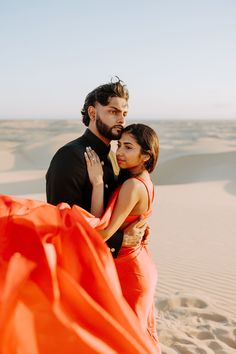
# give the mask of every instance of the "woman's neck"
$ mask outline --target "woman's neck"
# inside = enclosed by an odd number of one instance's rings
[[[141,171],[124,169],[125,170],[121,170],[119,176],[118,181],[119,179],[119,183],[122,183],[129,178],[140,177],[138,178],[148,179],[151,177],[146,169]]]
[[[138,169],[130,169],[132,170],[128,170],[128,172],[131,178],[132,177],[136,177],[145,178],[149,176],[149,174],[147,170],[146,169],[142,170]]]

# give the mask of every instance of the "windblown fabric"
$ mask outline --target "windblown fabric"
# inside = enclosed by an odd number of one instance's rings
[[[0,196],[0,353],[5,354],[47,354],[51,353],[64,354],[84,354],[97,353],[101,354],[128,353],[160,353],[159,346],[154,343],[141,324],[135,313],[124,298],[113,259],[108,249],[95,229],[96,224],[104,228],[107,222],[93,217],[83,209],[76,206],[71,208],[66,204],[62,203],[57,206],[53,206],[42,202],[5,196]]]

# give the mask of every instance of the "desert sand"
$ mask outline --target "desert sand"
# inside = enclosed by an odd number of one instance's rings
[[[236,353],[236,204],[236,122],[193,122],[182,121],[178,122],[149,122],[159,135],[161,148],[158,166],[152,177],[155,187],[156,195],[153,207],[153,213],[150,221],[151,231],[150,248],[158,268],[159,278],[155,299],[158,331],[163,353],[200,354],[208,353],[227,354]],[[51,159],[56,150],[65,143],[78,137],[84,129],[80,121],[60,121],[33,120],[29,121],[0,121],[0,193],[22,196],[41,200],[45,200],[45,174]]]

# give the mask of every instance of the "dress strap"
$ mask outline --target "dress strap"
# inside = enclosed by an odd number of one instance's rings
[[[142,182],[145,186],[148,193],[148,210],[151,209],[151,205],[153,201],[154,197],[154,187],[152,182],[150,180],[150,183],[149,183],[143,179],[139,177],[132,177],[136,179],[137,179]]]

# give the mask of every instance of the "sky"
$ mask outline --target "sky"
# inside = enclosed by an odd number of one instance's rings
[[[129,110],[129,117],[133,119],[236,119],[236,0],[122,0],[118,1],[96,0],[85,1],[79,0],[0,0],[0,119],[37,118],[69,119],[81,117],[80,112],[86,95],[98,85],[109,82],[112,77],[117,75],[126,83],[130,93]]]

